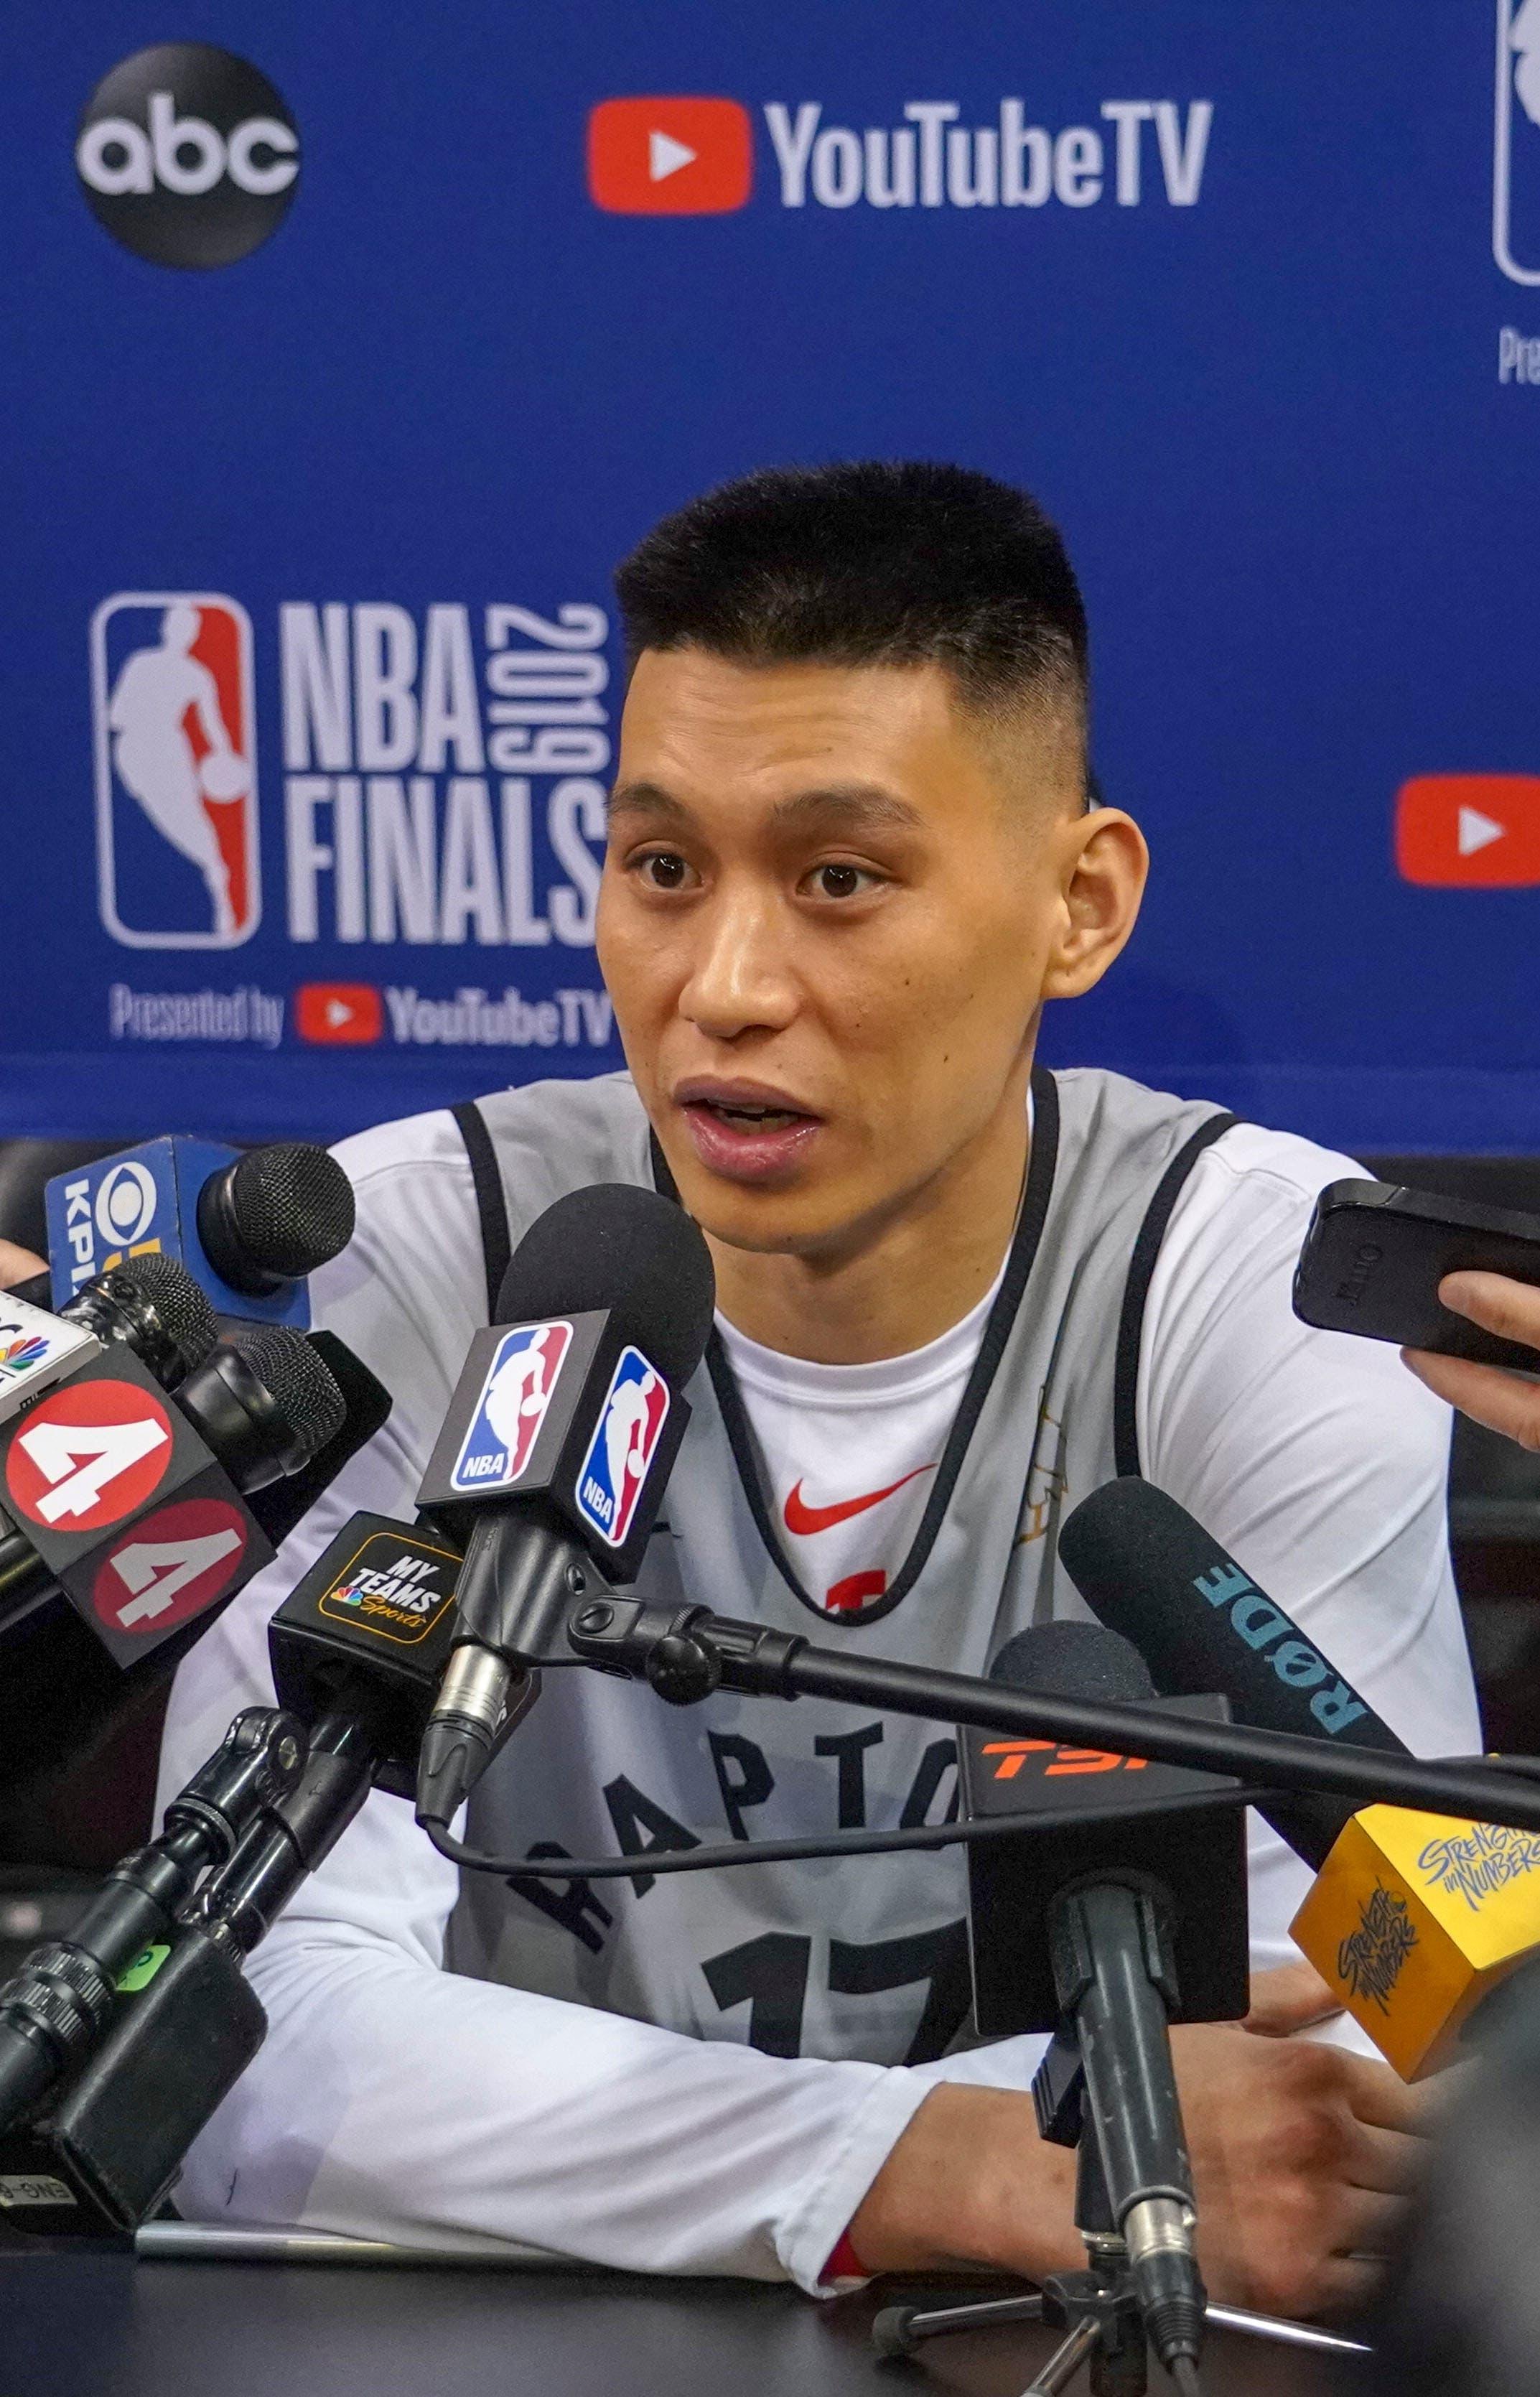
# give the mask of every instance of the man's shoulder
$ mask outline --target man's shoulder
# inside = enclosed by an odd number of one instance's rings
[[[1304,1136],[1243,1121],[1235,1125],[1216,1141],[1194,1172],[1201,1172],[1215,1202],[1257,1211],[1308,1211],[1322,1189],[1336,1180],[1363,1177],[1365,1169],[1349,1155],[1324,1147]]]
[[[615,1151],[646,1148],[647,1121],[629,1075],[622,1071],[583,1080],[549,1080],[488,1093],[475,1101],[502,1164],[505,1182],[514,1184],[518,1158],[549,1158],[554,1145],[570,1155],[578,1171],[592,1163],[591,1180],[613,1176]],[[371,1127],[337,1143],[335,1152],[361,1197],[369,1185],[393,1179],[446,1176],[470,1185],[470,1164],[461,1127],[449,1106]]]
[[[345,1339],[395,1394],[399,1437],[413,1453],[424,1453],[472,1334],[486,1319],[485,1258],[472,1169],[461,1129],[450,1107],[382,1124],[341,1141],[334,1151],[351,1176],[357,1200],[356,1230],[348,1249],[311,1281],[316,1319]],[[551,1081],[499,1091],[477,1102],[492,1138],[508,1199],[514,1239],[559,1194],[587,1183],[636,1177],[647,1166],[647,1122],[628,1077],[612,1075],[583,1082]]]
[[[1194,1161],[1188,1188],[1237,1212],[1312,1205],[1316,1195],[1332,1181],[1362,1175],[1364,1169],[1349,1156],[1325,1147],[1302,1135],[1240,1120],[1226,1130]],[[1076,1067],[1057,1071],[1054,1078],[1065,1108],[1085,1118],[1115,1118],[1137,1134],[1163,1126],[1175,1132],[1225,1112],[1220,1100],[1190,1098],[1146,1085],[1106,1068]]]

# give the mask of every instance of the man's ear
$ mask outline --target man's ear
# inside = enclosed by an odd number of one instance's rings
[[[1092,988],[1125,946],[1137,918],[1148,871],[1148,852],[1143,833],[1123,810],[1103,807],[1076,819],[1065,827],[1066,845],[1061,874],[1060,918],[1042,988],[1043,998],[1077,998]]]

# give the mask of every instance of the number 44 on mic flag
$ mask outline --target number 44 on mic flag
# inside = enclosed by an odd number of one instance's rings
[[[220,1463],[146,1368],[124,1346],[116,1343],[0,1431],[0,1489],[6,1508],[72,1603],[119,1663],[135,1663],[187,1621],[234,1593],[274,1553]]]

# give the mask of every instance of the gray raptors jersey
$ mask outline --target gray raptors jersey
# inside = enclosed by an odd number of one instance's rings
[[[969,2038],[964,1853],[957,1849],[649,1877],[647,1849],[940,1823],[957,1812],[956,1746],[948,1727],[824,1702],[717,1696],[678,1711],[649,1691],[575,1668],[548,1671],[542,1694],[475,1795],[467,1839],[498,1855],[636,1855],[635,1876],[584,1884],[465,1874],[447,1955],[454,1970],[636,2016],[700,2038],[748,2041],[770,2053],[915,2064]],[[799,1593],[767,1506],[748,1426],[718,1342],[688,1390],[693,1413],[638,1583],[647,1597],[694,1603],[878,1656],[981,1675],[1009,1638],[1035,1621],[1086,1612],[1057,1561],[1061,1516],[1116,1472],[1137,1470],[1132,1418],[1143,1300],[1164,1225],[1190,1163],[1231,1119],[1098,1071],[1054,1075],[1035,1075],[1033,1146],[1017,1237],[912,1550],[878,1603],[835,1618]],[[556,1196],[594,1181],[667,1182],[630,1079],[619,1075],[586,1084],[547,1084],[483,1101],[514,1241]]]

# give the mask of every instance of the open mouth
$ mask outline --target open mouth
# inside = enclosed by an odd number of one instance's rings
[[[800,1111],[736,1103],[697,1101],[690,1103],[691,1112],[698,1108],[730,1130],[751,1132],[774,1132],[815,1120]]]
[[[675,1095],[701,1160],[712,1171],[741,1182],[776,1181],[795,1170],[819,1130],[823,1118],[793,1104],[786,1093],[755,1086],[702,1081],[682,1083]]]

